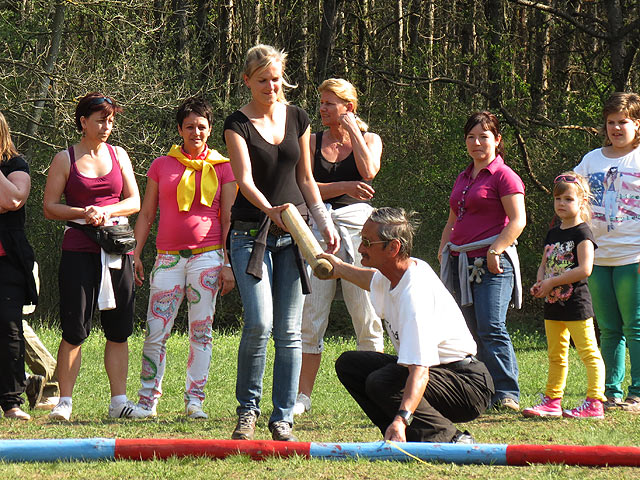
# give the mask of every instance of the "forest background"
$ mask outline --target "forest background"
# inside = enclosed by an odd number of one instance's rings
[[[420,213],[421,226],[413,255],[426,259],[437,270],[437,247],[448,212],[448,198],[455,176],[469,163],[461,131],[468,114],[488,107],[502,119],[508,163],[526,182],[527,226],[519,242],[524,287],[533,284],[541,252],[541,242],[553,214],[550,188],[556,175],[575,166],[586,152],[601,145],[601,104],[612,91],[637,91],[640,75],[636,56],[640,43],[640,2],[633,0],[225,0],[0,0],[0,108],[10,123],[17,146],[30,162],[32,181],[27,230],[41,268],[40,318],[56,324],[58,299],[57,272],[63,223],[44,220],[41,204],[48,167],[54,154],[79,140],[72,117],[78,98],[94,90],[114,97],[126,110],[118,118],[109,142],[126,148],[132,160],[142,195],[150,162],[179,140],[174,119],[179,100],[191,95],[203,95],[214,105],[215,117],[210,146],[226,153],[221,134],[222,120],[250,98],[240,74],[246,50],[257,43],[268,43],[288,51],[287,77],[297,88],[288,92],[288,100],[308,110],[315,131],[320,129],[317,84],[333,75],[350,80],[360,91],[359,114],[384,141],[382,168],[375,180],[375,206],[397,206]],[[218,301],[217,328],[234,328],[240,320],[241,304],[236,291]],[[541,304],[526,295],[521,320],[541,325]],[[148,286],[138,289],[137,319],[145,318]],[[145,247],[144,262],[148,271],[155,256],[153,235]],[[343,325],[348,329],[347,313],[342,311]]]

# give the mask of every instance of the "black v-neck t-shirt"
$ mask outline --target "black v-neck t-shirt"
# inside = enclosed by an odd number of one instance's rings
[[[297,183],[296,176],[296,169],[300,156],[299,138],[304,134],[310,124],[307,113],[297,106],[286,105],[286,115],[285,136],[278,145],[271,144],[264,139],[245,114],[238,110],[227,117],[224,123],[223,134],[228,129],[234,131],[245,140],[248,148],[251,164],[253,181],[258,189],[273,206],[289,203],[296,205],[304,204],[304,199]],[[239,190],[232,211],[232,220],[257,221],[261,218],[261,211],[248,201]]]

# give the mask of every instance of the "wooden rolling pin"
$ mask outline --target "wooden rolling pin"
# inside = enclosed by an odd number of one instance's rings
[[[333,271],[333,267],[328,260],[317,258],[323,251],[310,229],[301,216],[297,208],[290,203],[288,207],[280,213],[284,224],[290,232],[302,255],[312,268],[315,276],[323,280],[331,278]]]

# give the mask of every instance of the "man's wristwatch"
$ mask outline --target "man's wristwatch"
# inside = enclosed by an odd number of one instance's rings
[[[402,420],[405,425],[405,426],[409,426],[411,423],[413,419],[413,414],[410,412],[406,410],[398,410],[396,414],[396,416],[400,416]]]

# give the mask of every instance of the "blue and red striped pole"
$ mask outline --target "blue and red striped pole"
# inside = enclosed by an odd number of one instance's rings
[[[640,466],[640,447],[596,446],[479,444],[469,445],[452,444],[375,442],[371,443],[327,443],[185,439],[120,439],[90,438],[79,439],[0,440],[0,461],[11,462],[29,462],[109,460],[125,459],[136,460],[163,459],[171,457],[203,456],[220,459],[239,454],[246,455],[256,460],[275,456],[280,457],[297,456],[335,460],[358,458],[377,460],[410,461],[416,459],[428,462],[444,462],[460,464],[484,464],[522,466],[535,463],[547,463],[583,466]]]

